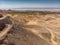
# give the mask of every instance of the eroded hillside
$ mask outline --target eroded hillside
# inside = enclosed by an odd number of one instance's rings
[[[6,17],[6,16],[11,18],[8,19],[12,19],[12,20],[14,23],[13,27],[12,27],[10,31],[9,29],[9,33],[8,33],[6,38],[4,39],[3,44],[8,45],[60,45],[59,41],[60,43],[60,14],[48,14],[42,15],[44,14],[35,13],[37,14],[7,14],[3,15]]]

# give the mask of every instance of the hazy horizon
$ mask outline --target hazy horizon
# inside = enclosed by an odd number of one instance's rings
[[[22,9],[24,8],[29,9],[34,8],[32,9],[38,8],[36,9],[41,8],[42,8],[45,9],[43,8],[53,9],[51,8],[56,9],[60,9],[60,5],[59,7],[60,3],[59,4],[60,1],[58,0],[0,0],[0,9],[19,9],[17,8]]]

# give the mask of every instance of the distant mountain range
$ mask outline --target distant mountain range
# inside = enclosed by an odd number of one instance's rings
[[[1,10],[20,10],[25,11],[29,10],[36,11],[56,11],[60,12],[60,8],[8,8],[4,9]]]
[[[60,9],[60,8],[10,8],[13,9]]]
[[[13,8],[10,10],[24,10],[22,11],[27,10],[38,11],[56,11],[60,12],[60,8]]]

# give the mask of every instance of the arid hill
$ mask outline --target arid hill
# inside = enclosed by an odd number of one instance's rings
[[[6,34],[6,35],[4,39],[0,41],[0,45],[60,45],[59,41],[60,43],[60,13],[58,12],[49,12],[35,11],[27,11],[29,12],[25,11],[27,12],[23,11],[25,12],[18,11],[14,11],[10,10],[8,11],[4,11],[1,13],[4,17],[4,20],[2,20],[6,23],[5,24],[7,23],[13,26],[9,29],[10,30],[6,32],[8,33],[4,33],[3,31],[4,35]],[[14,23],[10,23],[10,21],[12,22]],[[6,29],[9,28],[8,26]]]

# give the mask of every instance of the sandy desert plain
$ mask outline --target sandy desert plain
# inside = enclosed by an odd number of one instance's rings
[[[56,12],[46,11],[22,11],[8,10],[0,10],[0,45],[60,45],[60,12]]]

